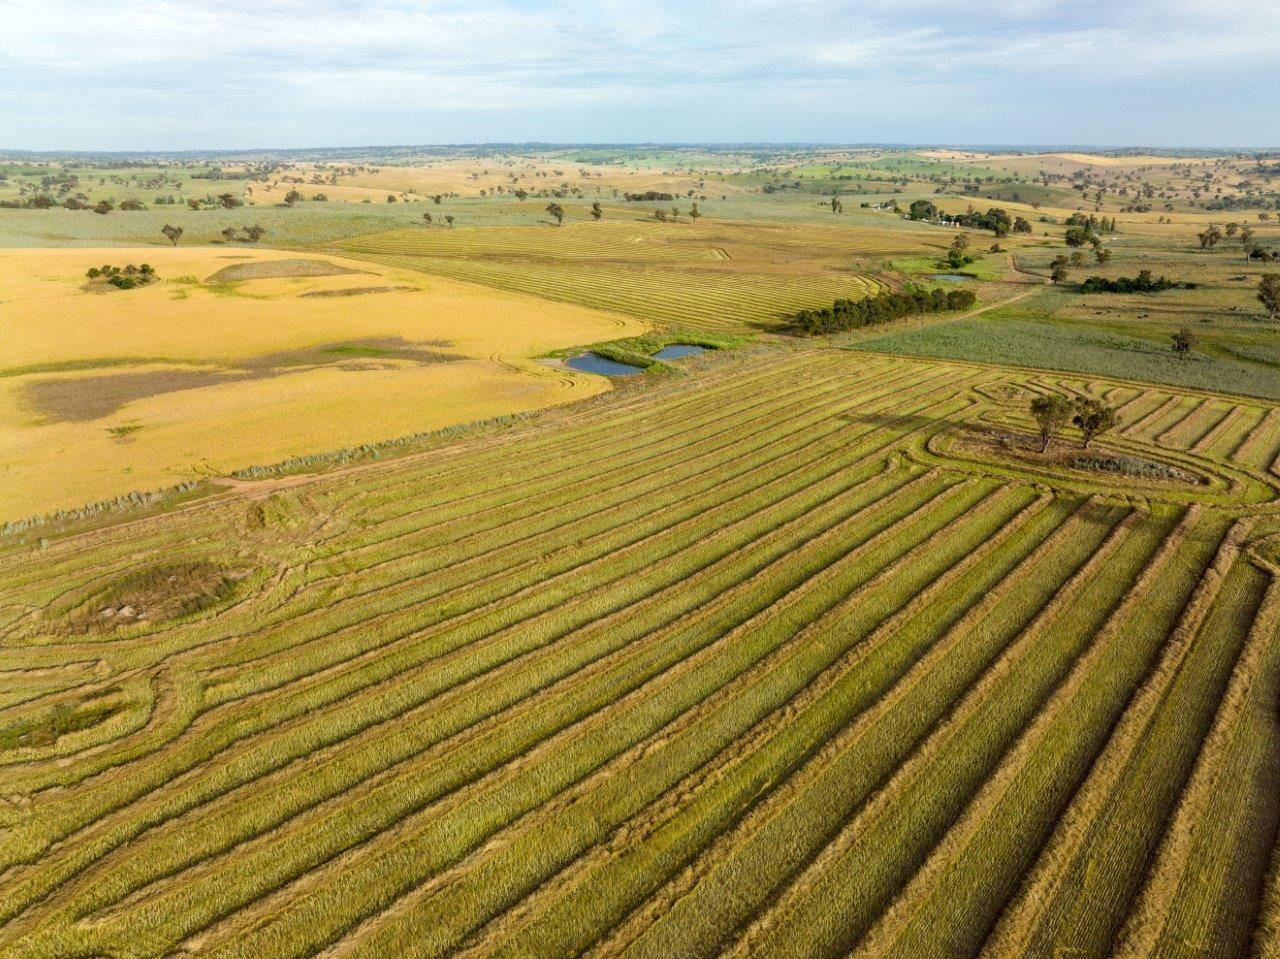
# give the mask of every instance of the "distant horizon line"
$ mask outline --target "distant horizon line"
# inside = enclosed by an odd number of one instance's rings
[[[0,148],[0,158],[129,157],[149,158],[218,156],[223,157],[326,153],[364,153],[378,151],[415,151],[524,149],[531,150],[573,149],[694,149],[729,150],[760,149],[880,149],[903,150],[943,149],[981,153],[1045,154],[1071,152],[1097,154],[1159,155],[1164,154],[1200,154],[1204,155],[1249,154],[1263,155],[1280,151],[1278,146],[1170,146],[1119,144],[1073,144],[904,142],[774,141],[761,140],[749,141],[584,141],[501,140],[463,142],[362,144],[345,146],[267,147],[102,150],[94,149],[48,149]]]

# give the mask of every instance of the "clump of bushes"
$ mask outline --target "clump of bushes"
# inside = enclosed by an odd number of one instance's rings
[[[1189,282],[1185,283],[1170,280],[1163,276],[1155,278],[1150,270],[1141,270],[1137,277],[1121,277],[1113,280],[1098,276],[1089,276],[1082,285],[1082,293],[1157,293],[1172,289],[1197,289],[1197,284]]]
[[[1002,237],[1007,235],[1013,227],[1013,220],[1003,208],[991,208],[984,213],[972,210],[962,214],[951,214],[943,213],[939,215],[939,222],[972,229],[990,229],[996,237]]]
[[[794,318],[794,326],[807,335],[821,335],[846,331],[883,323],[913,314],[963,310],[973,307],[978,298],[972,290],[953,290],[909,288],[906,292],[886,292],[859,300],[839,299],[829,308],[799,311]]]
[[[662,201],[666,202],[675,200],[675,196],[671,193],[650,190],[642,193],[624,193],[625,200],[634,202],[639,201]]]
[[[86,277],[91,280],[102,280],[119,289],[132,289],[155,282],[159,278],[150,264],[144,263],[139,266],[128,264],[123,267],[107,264],[100,267],[92,267],[86,273]]]
[[[1073,458],[1071,465],[1076,468],[1144,478],[1184,480],[1195,479],[1191,475],[1170,465],[1121,455],[1121,456],[1082,456]]]

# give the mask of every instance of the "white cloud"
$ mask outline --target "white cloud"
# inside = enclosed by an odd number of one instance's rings
[[[188,129],[193,143],[212,131],[278,129],[307,143],[351,142],[351,130],[386,131],[378,140],[403,142],[419,125],[504,138],[517,111],[524,129],[545,118],[546,138],[588,138],[603,130],[617,140],[662,135],[653,125],[719,138],[728,118],[754,117],[753,138],[789,139],[822,127],[795,111],[825,97],[829,115],[875,122],[886,138],[917,124],[916,140],[933,139],[943,119],[947,139],[1028,141],[1057,130],[1056,140],[1080,140],[1080,130],[1103,129],[1096,114],[1109,104],[1135,98],[1176,140],[1185,99],[1220,98],[1219,124],[1237,115],[1236,84],[1274,72],[1280,4],[1242,0],[1229,6],[1207,0],[1006,0],[857,0],[578,0],[206,0],[201,4],[164,0],[105,6],[85,0],[44,0],[33,17],[29,0],[0,0],[0,145],[21,146],[73,131],[135,137],[146,128]],[[983,105],[984,128],[968,131],[942,108],[960,91]],[[123,118],[86,110],[84,103],[153,97]],[[1268,128],[1255,117],[1239,130],[1240,143]],[[1029,115],[1051,101],[1054,127]],[[627,119],[642,116],[649,127],[627,136]],[[467,113],[495,115],[491,123],[456,121]],[[286,113],[302,106],[317,113],[309,118]],[[1115,95],[1100,105],[1097,91],[1111,88]],[[1132,123],[1116,122],[1113,129],[1136,131]],[[1002,115],[1008,129],[989,128]]]

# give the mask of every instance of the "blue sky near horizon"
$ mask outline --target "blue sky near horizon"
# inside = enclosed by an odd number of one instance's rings
[[[420,0],[141,0],[127,5],[75,0],[0,0],[0,149],[160,150],[507,141],[598,142],[871,142],[1262,147],[1280,145],[1280,98],[1275,95],[1280,54],[1280,5],[1269,0],[1121,0],[1006,0],[1002,3],[923,0]]]

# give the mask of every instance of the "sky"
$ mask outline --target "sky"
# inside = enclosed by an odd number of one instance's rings
[[[1280,4],[1273,0],[859,0],[137,0],[127,3],[74,0],[0,0],[0,150],[181,150],[497,142],[769,142],[1252,147],[1280,146]]]

